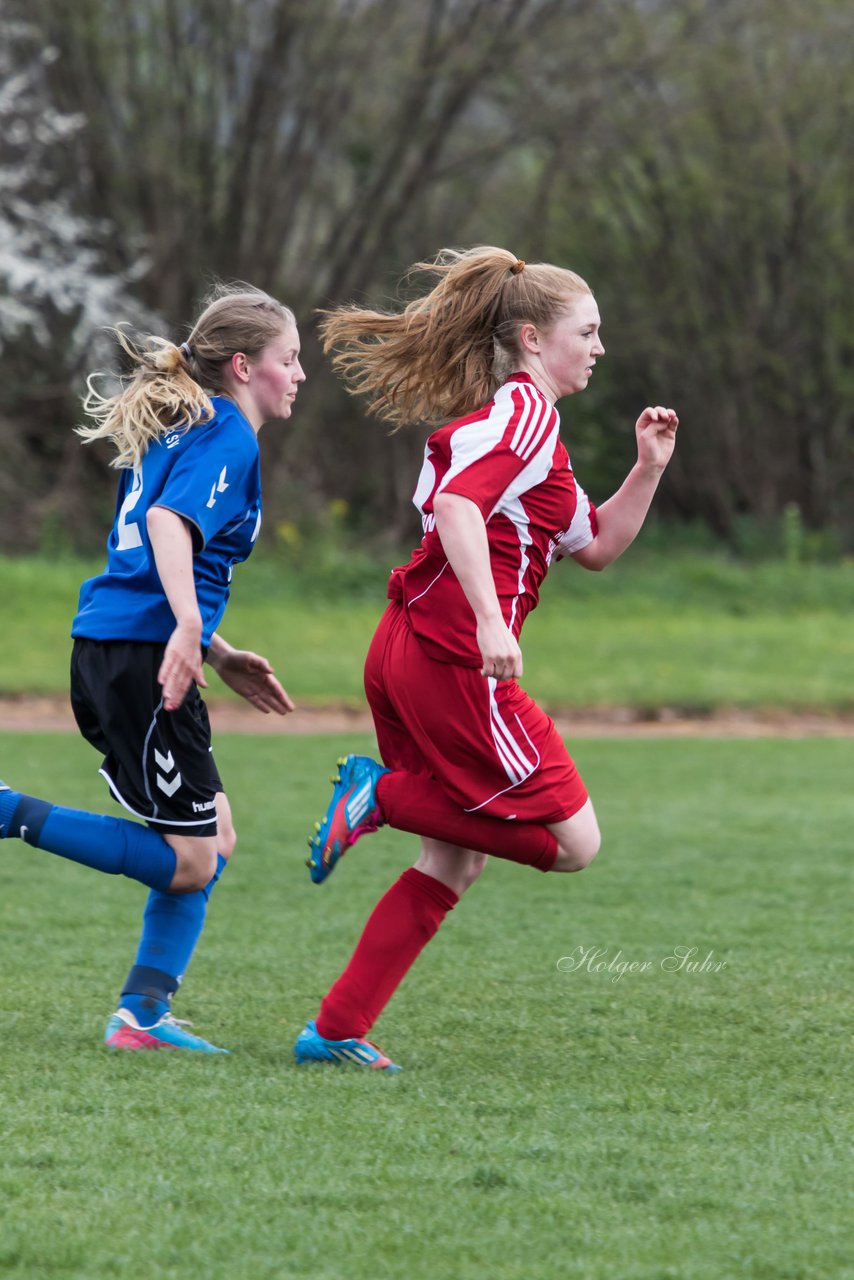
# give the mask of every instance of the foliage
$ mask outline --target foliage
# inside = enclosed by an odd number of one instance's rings
[[[104,270],[104,245],[111,231],[110,224],[74,209],[75,192],[65,157],[87,122],[81,113],[63,112],[49,107],[46,83],[52,65],[62,56],[56,47],[39,48],[36,26],[6,22],[0,47],[0,197],[0,276],[7,290],[0,298],[0,353],[24,336],[44,352],[51,350],[60,316],[68,318],[65,328],[66,358],[73,368],[83,353],[92,356],[92,338],[99,328],[112,322],[118,309],[133,304],[127,288],[132,274],[117,275]]]
[[[844,71],[848,10],[836,0],[811,5],[765,0],[746,9],[734,0],[661,7],[657,20],[627,5],[612,35],[614,62],[626,71],[614,100],[590,124],[581,161],[561,167],[568,144],[563,134],[552,136],[544,164],[561,175],[551,188],[549,250],[586,258],[602,304],[607,342],[617,359],[597,369],[596,410],[613,423],[630,418],[632,403],[676,403],[684,420],[679,448],[663,489],[663,512],[704,521],[732,541],[745,514],[768,524],[795,503],[808,528],[836,527],[851,545],[854,480],[851,421],[854,386],[854,256],[851,246],[850,203],[843,194],[852,184],[852,153],[845,140],[854,126],[854,89]],[[607,479],[614,484],[628,448],[612,427],[605,433],[619,461]],[[542,118],[558,119],[562,85],[552,84]],[[827,95],[828,82],[842,85],[839,94]],[[597,464],[601,470],[608,456],[600,449]]]
[[[0,16],[0,346],[4,373],[0,420],[0,541],[21,548],[51,538],[51,529],[61,525],[66,543],[70,524],[81,543],[94,532],[80,500],[92,478],[67,427],[78,418],[72,390],[84,371],[113,354],[101,331],[121,314],[138,321],[149,317],[131,288],[144,266],[138,252],[120,269],[107,261],[106,247],[115,229],[86,199],[85,172],[71,160],[87,121],[80,111],[55,108],[48,87],[52,66],[61,56],[57,46],[42,46],[43,33],[33,22],[4,14]]]
[[[0,921],[9,956],[3,990],[0,1083],[4,1095],[0,1267],[5,1277],[75,1280],[274,1280],[429,1280],[552,1280],[852,1280],[845,1215],[852,1065],[840,1035],[850,1013],[846,918],[851,821],[849,743],[634,742],[577,744],[577,759],[595,798],[606,840],[598,861],[580,876],[542,876],[494,861],[429,946],[378,1024],[376,1038],[405,1068],[399,1077],[292,1065],[292,1040],[342,966],[373,903],[414,854],[414,839],[386,829],[359,844],[325,887],[311,887],[298,852],[306,830],[328,793],[328,771],[340,749],[370,749],[367,739],[223,739],[217,752],[241,836],[235,858],[212,898],[207,928],[175,1009],[232,1054],[202,1061],[176,1054],[109,1056],[98,1045],[132,955],[145,892],[128,881],[95,874],[12,841],[2,844]],[[15,754],[15,781],[69,804],[107,804],[91,750],[64,737],[0,735],[4,760]],[[653,962],[646,972],[558,971],[558,961],[582,949],[603,948],[609,962]],[[681,945],[724,969],[666,971],[661,964]]]
[[[283,521],[303,523],[333,500],[346,501],[362,530],[404,540],[424,435],[417,425],[389,440],[336,385],[313,340],[314,309],[353,298],[390,298],[405,266],[446,244],[505,243],[525,258],[564,261],[588,276],[601,303],[608,351],[587,393],[565,405],[566,438],[579,476],[597,501],[608,497],[633,461],[632,422],[647,401],[674,403],[683,418],[680,445],[658,503],[668,520],[701,521],[736,547],[744,519],[770,526],[795,502],[807,533],[824,528],[846,549],[854,542],[851,433],[854,248],[850,212],[854,89],[845,63],[848,10],[842,0],[755,0],[683,0],[666,6],[638,0],[431,0],[417,7],[384,0],[327,0],[311,7],[293,0],[152,0],[141,7],[101,0],[5,0],[6,12],[26,17],[56,56],[33,84],[44,122],[69,121],[61,148],[41,142],[47,191],[32,165],[19,196],[35,209],[28,234],[38,237],[57,193],[95,240],[92,298],[108,272],[174,336],[182,335],[210,275],[248,278],[281,294],[299,309],[309,379],[286,435],[272,426],[263,435],[267,533]],[[74,340],[59,326],[50,370],[32,347],[8,361],[1,413],[17,452],[4,450],[0,546],[36,545],[45,525],[79,548],[94,545],[93,508],[109,506],[107,466],[70,438],[80,366],[69,359]],[[134,317],[118,295],[112,320]],[[7,147],[0,150],[0,169],[15,170]],[[20,252],[16,278],[33,254]]]

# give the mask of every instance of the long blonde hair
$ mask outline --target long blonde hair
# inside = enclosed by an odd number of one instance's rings
[[[120,345],[131,361],[132,373],[121,380],[121,389],[113,395],[102,395],[93,384],[99,374],[90,375],[82,407],[95,424],[75,428],[86,444],[99,439],[110,439],[118,450],[110,465],[122,469],[138,466],[150,442],[169,432],[184,430],[214,416],[210,396],[224,391],[223,372],[234,354],[241,352],[253,358],[289,324],[296,324],[292,311],[266,293],[245,284],[219,285],[211,292],[185,343],[179,345],[153,334],[133,341],[121,327],[114,330]]]
[[[417,262],[408,273],[425,272],[440,279],[428,293],[410,302],[401,312],[378,311],[350,305],[323,311],[320,332],[325,353],[334,352],[333,363],[351,393],[370,397],[369,412],[399,427],[412,420],[437,424],[471,412],[487,402],[520,358],[519,329],[527,321],[548,330],[575,295],[591,293],[586,283],[574,272],[545,263],[525,264],[503,248],[483,246],[465,250],[443,249],[432,262]]]

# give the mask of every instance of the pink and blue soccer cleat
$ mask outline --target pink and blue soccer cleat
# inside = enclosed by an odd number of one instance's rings
[[[120,1009],[109,1019],[105,1032],[104,1041],[108,1048],[119,1050],[153,1050],[160,1049],[197,1051],[212,1054],[228,1054],[228,1050],[217,1047],[186,1030],[188,1024],[175,1019],[171,1013],[165,1013],[152,1027],[142,1028],[132,1013],[125,1009]]]
[[[374,1070],[383,1070],[391,1074],[399,1072],[403,1069],[390,1060],[377,1046],[364,1039],[329,1040],[319,1035],[314,1020],[309,1020],[295,1043],[293,1052],[297,1063],[301,1065],[312,1062],[341,1063],[351,1063]]]
[[[376,798],[377,782],[390,771],[371,758],[351,755],[338,760],[339,772],[333,780],[334,786],[333,794],[323,821],[315,823],[315,833],[309,840],[310,855],[306,862],[314,884],[322,883],[331,873],[346,850],[364,835],[375,831],[384,823]]]

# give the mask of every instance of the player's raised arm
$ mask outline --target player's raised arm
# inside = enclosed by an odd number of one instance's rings
[[[586,569],[603,570],[620,556],[635,539],[643,524],[662,475],[673,453],[679,419],[673,409],[658,406],[645,408],[636,423],[638,459],[620,489],[597,509],[598,531],[596,537],[581,550],[571,553],[574,559]]]

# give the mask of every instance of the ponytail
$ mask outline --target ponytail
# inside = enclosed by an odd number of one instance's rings
[[[94,374],[87,379],[87,393],[83,400],[84,411],[95,423],[91,426],[80,426],[75,429],[87,444],[98,439],[111,439],[117,451],[110,465],[120,469],[138,466],[149,445],[165,433],[176,430],[185,430],[196,423],[209,420],[215,413],[210,398],[191,374],[192,356],[184,343],[181,348],[167,340],[151,335],[137,346],[122,329],[116,328],[113,332],[135,369],[118,394],[104,397],[94,386]]]

